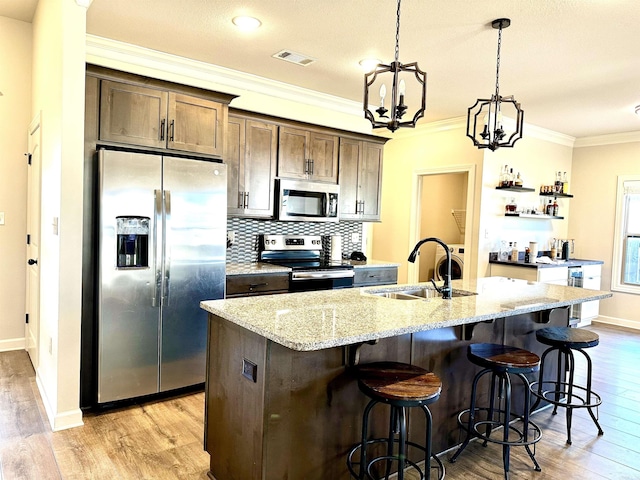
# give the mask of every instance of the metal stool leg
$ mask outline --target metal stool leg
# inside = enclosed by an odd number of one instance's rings
[[[536,471],[541,471],[541,468],[538,463],[535,457],[535,453],[531,451],[530,445],[526,444],[529,438],[530,410],[531,412],[530,403],[530,385],[528,380],[524,374],[517,374],[523,383],[525,391],[525,401],[523,419],[523,440],[525,444],[525,448],[533,463]]]
[[[508,480],[509,476],[510,450],[510,446],[507,442],[509,441],[509,427],[510,423],[509,421],[511,414],[511,382],[508,374],[505,373],[500,375],[501,385],[504,389],[504,411],[503,434],[503,441],[505,442],[503,445],[503,461],[505,480]]]
[[[466,448],[473,436],[473,427],[475,418],[476,398],[477,386],[480,378],[491,371],[490,369],[485,369],[478,373],[475,377],[472,386],[471,399],[469,412],[469,416],[467,426],[467,433],[466,437],[463,442],[453,456],[449,458],[450,463],[455,463],[456,459],[462,452]]]
[[[487,415],[487,420],[490,422],[494,420],[495,410],[495,389],[496,379],[499,383],[499,391],[501,391],[501,381],[499,377],[496,373],[492,373],[490,394],[489,401],[489,407]],[[487,438],[491,435],[491,424],[487,422],[485,433]],[[483,446],[486,447],[487,445],[486,439],[483,443]]]
[[[587,403],[592,404],[592,391],[591,387],[592,383],[592,362],[590,357],[585,351],[581,349],[576,349],[579,351],[585,356],[587,363],[587,383],[586,387],[587,395]],[[593,412],[593,407],[588,407],[587,409],[593,421],[598,429],[598,435],[603,435],[604,433],[597,419],[597,416]]]

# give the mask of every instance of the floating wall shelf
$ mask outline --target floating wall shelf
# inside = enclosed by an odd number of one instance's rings
[[[495,188],[498,190],[510,191],[517,192],[533,192],[537,191],[533,188],[523,187],[503,187],[499,186]]]
[[[541,193],[538,195],[543,196],[560,198],[573,198],[573,195],[571,194],[559,193],[548,193],[544,192],[546,193]]]
[[[505,213],[504,217],[516,217],[523,218],[544,219],[564,219],[564,217],[558,216],[552,216],[544,214],[529,214],[515,213],[513,214]]]

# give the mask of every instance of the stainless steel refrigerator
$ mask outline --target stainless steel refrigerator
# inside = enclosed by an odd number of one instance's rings
[[[220,163],[171,156],[102,149],[98,152],[99,166],[99,188],[98,345],[97,372],[98,404],[167,391],[204,382],[206,355],[207,314],[198,306],[201,300],[223,298],[225,285],[226,225],[226,166]]]

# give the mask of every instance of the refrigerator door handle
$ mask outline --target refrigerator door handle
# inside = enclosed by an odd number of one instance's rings
[[[171,192],[168,190],[164,190],[164,204],[165,220],[163,230],[163,243],[165,247],[164,270],[164,283],[163,304],[169,305],[170,297],[170,275],[171,253],[170,243],[171,241]]]
[[[161,269],[162,261],[162,250],[158,241],[158,226],[162,224],[162,190],[154,190],[154,215],[153,240],[153,266],[155,282],[153,293],[152,302],[153,307],[160,307],[160,295],[162,275]]]

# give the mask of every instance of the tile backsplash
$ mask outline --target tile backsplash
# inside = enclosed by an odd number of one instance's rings
[[[362,251],[363,226],[362,222],[284,222],[272,220],[262,220],[243,218],[227,218],[227,232],[234,232],[235,238],[233,245],[227,249],[227,263],[238,263],[255,262],[258,258],[258,239],[260,234],[282,234],[319,235],[326,236],[323,240],[323,249],[327,252],[330,244],[329,235],[342,235],[342,255],[350,255],[352,251]],[[357,237],[358,241],[353,243],[354,237]]]

